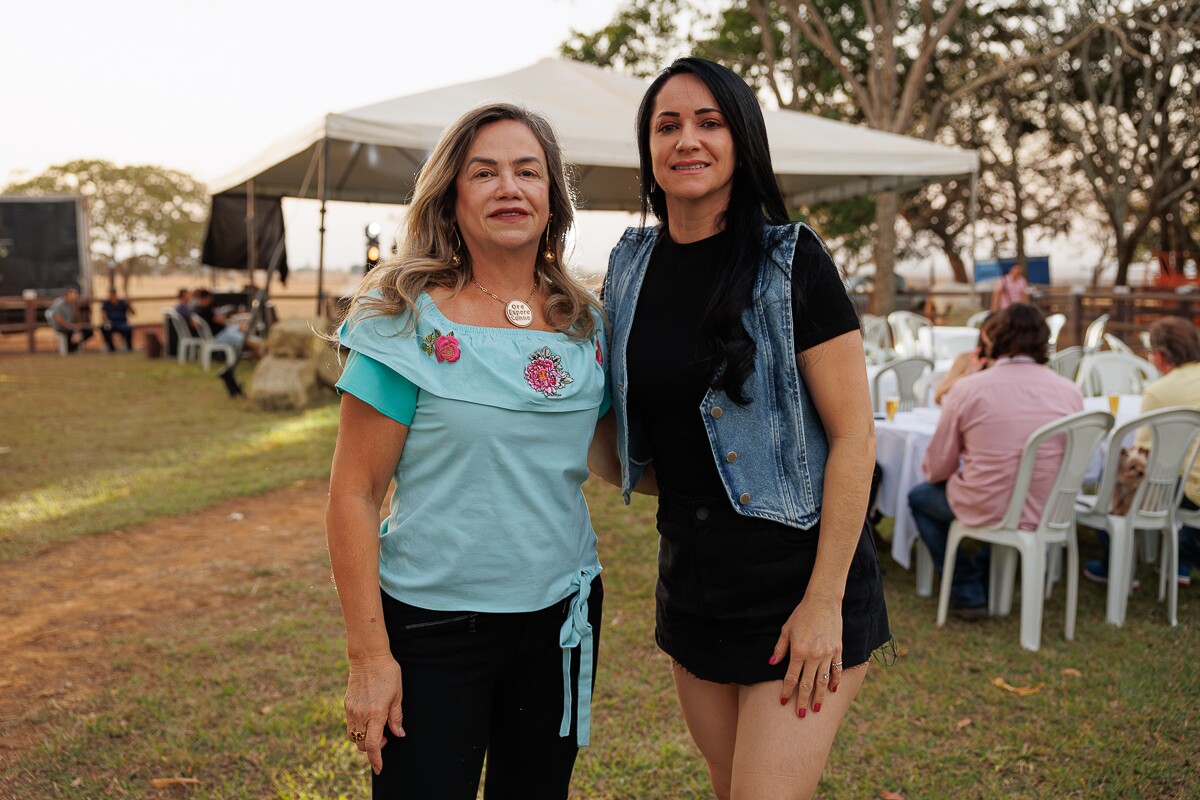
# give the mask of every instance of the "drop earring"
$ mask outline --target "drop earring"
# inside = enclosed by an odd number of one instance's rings
[[[454,229],[455,242],[452,254],[450,258],[450,264],[454,267],[460,267],[462,264],[462,260],[459,254],[462,242],[458,232],[457,225]]]
[[[550,231],[552,219],[552,213],[548,219],[548,224],[546,230],[546,242],[545,249],[543,253],[543,257],[546,263],[552,265],[555,261],[555,255],[550,245]]]

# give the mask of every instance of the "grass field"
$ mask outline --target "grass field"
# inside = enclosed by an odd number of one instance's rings
[[[1103,587],[1082,583],[1076,641],[1062,641],[1062,585],[1047,605],[1042,651],[1032,654],[1018,647],[1016,618],[934,627],[935,601],[915,597],[913,576],[885,558],[885,581],[892,626],[902,652],[897,664],[874,668],[837,741],[818,794],[824,798],[875,798],[887,790],[909,798],[1199,798],[1200,586],[1180,590],[1179,627],[1172,629],[1149,587],[1134,594],[1123,629],[1103,623]],[[112,665],[115,684],[74,707],[48,708],[34,724],[46,734],[0,777],[0,798],[175,797],[325,799],[364,796],[364,767],[343,736],[344,644],[326,556],[316,547],[310,558],[287,571],[256,575],[253,585],[213,586],[231,602],[167,632],[127,635],[138,656]],[[67,359],[54,356],[0,358],[0,561],[20,560],[69,540],[203,507],[229,495],[257,493],[326,473],[337,421],[334,405],[287,415],[262,415],[226,398],[217,381],[194,367],[99,354]],[[605,565],[606,611],[591,746],[578,760],[573,797],[672,800],[708,797],[706,776],[681,721],[670,686],[669,661],[653,646],[654,508],[644,497],[627,510],[614,490],[591,481],[586,487]],[[153,789],[149,778],[163,774],[196,776],[201,786]],[[992,685],[995,678],[1038,691],[1022,697]],[[1085,554],[1095,554],[1094,536],[1081,535]]]

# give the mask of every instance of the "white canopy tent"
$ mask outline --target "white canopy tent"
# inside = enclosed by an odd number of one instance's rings
[[[636,110],[648,83],[582,63],[547,58],[515,72],[411,95],[324,117],[317,124],[273,146],[214,185],[212,194],[266,198],[293,197],[326,200],[404,204],[410,199],[414,176],[443,130],[467,110],[487,102],[510,101],[544,113],[557,129],[567,162],[574,165],[581,210],[634,210],[638,209],[637,150],[634,133]],[[789,205],[847,198],[891,190],[904,190],[939,181],[972,175],[979,169],[976,153],[791,111],[764,110],[777,178]]]

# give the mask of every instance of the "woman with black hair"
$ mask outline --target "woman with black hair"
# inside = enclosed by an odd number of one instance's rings
[[[840,724],[865,677],[872,652],[891,641],[874,546],[864,520],[874,456],[873,422],[858,320],[822,241],[804,223],[791,223],[773,173],[763,117],[753,93],[733,72],[701,58],[677,60],[654,81],[642,101],[637,123],[644,217],[652,210],[661,225],[628,230],[611,255],[603,299],[612,325],[611,376],[623,492],[658,489],[660,546],[656,607],[656,642],[674,659],[674,680],[686,722],[705,759],[718,798],[798,798],[812,795]]]

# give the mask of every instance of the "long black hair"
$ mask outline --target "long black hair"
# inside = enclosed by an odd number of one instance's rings
[[[781,225],[789,221],[785,203],[774,177],[764,118],[755,94],[736,73],[712,61],[695,57],[678,58],[655,79],[642,99],[637,118],[637,136],[640,160],[642,220],[652,211],[666,229],[669,223],[665,193],[655,180],[649,140],[656,98],[667,81],[680,74],[693,74],[706,85],[723,113],[733,139],[735,162],[730,198],[721,220],[723,230],[729,233],[728,269],[721,270],[712,286],[701,330],[700,364],[716,373],[713,384],[742,406],[750,401],[743,387],[753,368],[756,345],[742,323],[742,314],[751,302],[762,250],[763,225]]]

